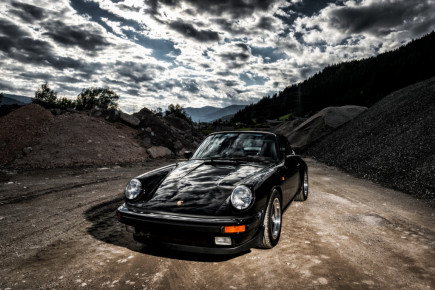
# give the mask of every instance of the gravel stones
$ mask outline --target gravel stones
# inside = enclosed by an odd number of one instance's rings
[[[304,149],[315,141],[332,132],[340,126],[348,122],[368,109],[366,107],[356,106],[343,106],[341,107],[328,107],[317,113],[301,124],[295,129],[285,135],[289,140],[294,150],[299,151]]]
[[[101,118],[92,117],[85,114],[70,113],[66,113],[56,117],[53,121],[49,129],[36,145],[32,147],[33,149],[31,153],[15,160],[14,166],[21,167],[45,168],[70,166],[97,165],[131,162],[144,161],[148,156],[145,149],[139,145],[135,138],[137,131],[121,123],[111,123],[107,122]]]
[[[371,180],[391,188],[412,194],[419,198],[426,199],[435,199],[435,77],[431,79],[406,87],[387,96],[350,122],[344,125],[309,148],[305,153],[327,164],[341,168],[359,177]]]
[[[49,111],[38,105],[34,104],[30,104],[22,107],[1,118],[0,119],[0,146],[1,150],[0,159],[0,165],[9,164],[17,158],[24,156],[22,155],[29,150],[22,150],[29,147],[34,147],[47,132],[54,117]]]

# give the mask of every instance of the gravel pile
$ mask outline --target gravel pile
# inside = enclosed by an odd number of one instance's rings
[[[292,128],[294,121],[282,124],[273,131],[283,134],[288,138],[293,149],[297,152],[303,151],[306,148],[311,144],[332,132],[337,128],[347,122],[348,122],[368,109],[366,107],[356,106],[352,106],[333,107],[328,107],[315,114],[292,130],[287,130],[286,132],[282,132],[285,127]],[[285,125],[289,123],[289,126]]]
[[[146,160],[148,156],[145,149],[139,145],[135,137],[138,131],[120,123],[109,123],[100,118],[91,117],[86,114],[72,113],[67,113],[55,117],[52,121],[48,131],[40,139],[38,143],[34,145],[30,153],[15,160],[13,164],[14,167],[23,168],[27,167],[34,168],[45,168],[111,164],[142,161]]]
[[[389,95],[374,105],[368,110],[308,148],[304,153],[329,165],[338,167],[358,177],[370,180],[388,187],[412,194],[421,199],[435,199],[435,77],[423,82],[406,87]]]
[[[46,134],[51,123],[54,117],[51,113],[40,106],[35,104],[30,104],[14,111],[5,116],[0,118],[0,165],[10,164],[14,160],[21,157],[25,154],[29,154],[32,147],[38,143],[42,136]]]
[[[202,135],[188,123],[178,118],[172,117],[156,117],[152,112],[145,108],[132,116],[113,109],[102,111],[94,110],[83,112],[54,109],[50,111],[36,104],[28,104],[0,118],[0,168],[48,168],[85,166],[142,162],[151,158],[181,156],[184,151],[194,149],[202,139]],[[2,178],[2,170],[0,170],[0,181]]]

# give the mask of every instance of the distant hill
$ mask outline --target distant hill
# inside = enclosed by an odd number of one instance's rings
[[[261,116],[267,119],[275,119],[289,113],[298,116],[311,115],[326,107],[332,106],[355,105],[369,107],[390,93],[403,87],[427,79],[435,75],[435,31],[417,40],[412,41],[396,50],[380,54],[374,57],[331,65],[301,83],[290,86],[278,94],[265,97],[255,104],[250,105],[235,115],[233,121],[237,122],[250,123]]]
[[[224,117],[229,118],[231,117],[240,110],[247,106],[244,105],[230,105],[230,106],[223,108],[208,106],[203,107],[199,108],[194,108],[188,107],[183,110],[191,117],[194,122],[210,122]]]
[[[15,104],[19,105],[23,105],[28,104],[32,102],[32,98],[24,96],[16,95],[12,94],[8,94],[4,93],[3,96],[2,100],[0,102],[0,106],[3,105],[13,105]]]
[[[224,116],[220,118],[219,119],[219,120],[224,121],[230,122],[231,120],[234,116],[234,114],[231,114]]]
[[[435,113],[435,77],[425,81],[409,86],[390,94],[378,102],[369,109],[307,149],[305,154],[313,157],[329,165],[341,168],[361,178],[368,179],[392,188],[409,193],[424,199],[435,199],[435,185],[434,181],[435,171]]]
[[[212,121],[223,118],[228,118],[229,115],[233,115],[245,107],[247,106],[245,105],[232,105],[224,108],[222,108],[215,112],[207,115],[208,118]]]
[[[21,106],[25,104],[14,99],[9,98],[4,96],[0,101],[0,106],[5,105],[19,105]]]
[[[196,108],[188,107],[183,110],[191,117],[194,122],[198,122],[203,120],[205,119],[205,115],[213,113],[219,110],[221,108],[210,106],[203,106],[205,107]]]

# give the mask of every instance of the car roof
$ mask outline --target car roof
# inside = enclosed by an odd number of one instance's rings
[[[235,133],[242,134],[248,133],[251,134],[265,134],[275,136],[277,136],[277,134],[271,132],[263,131],[238,131],[235,130],[231,131],[223,131],[215,132],[208,135],[221,134]]]

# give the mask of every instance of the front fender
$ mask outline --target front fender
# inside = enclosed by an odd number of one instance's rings
[[[163,182],[167,175],[175,168],[176,168],[177,164],[173,164],[148,172],[136,177],[136,179],[141,181],[143,187],[143,191],[139,197],[135,202],[142,201],[149,199],[154,193],[157,189],[159,185]],[[125,201],[128,203],[128,200]]]

